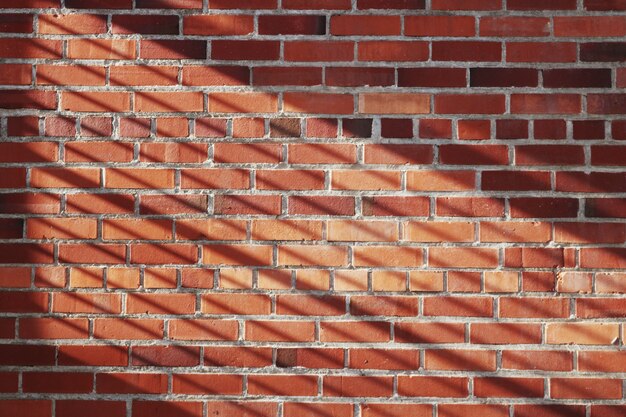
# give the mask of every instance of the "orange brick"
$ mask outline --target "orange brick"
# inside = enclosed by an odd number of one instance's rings
[[[27,220],[27,237],[34,239],[95,239],[97,236],[97,222],[95,219],[75,218],[32,218]]]
[[[363,93],[359,95],[359,101],[358,105],[359,113],[390,114],[424,114],[430,112],[430,96],[425,94],[391,93]]]
[[[334,289],[337,291],[368,291],[368,274],[366,270],[335,270],[334,279]]]
[[[217,113],[275,113],[278,109],[277,95],[266,93],[209,93],[209,111]]]
[[[31,187],[38,188],[96,188],[100,187],[100,170],[93,168],[31,168]]]
[[[461,323],[409,322],[401,322],[394,325],[395,340],[399,343],[463,343],[465,340],[465,325]]]
[[[104,67],[71,65],[39,65],[37,68],[37,84],[42,85],[66,85],[89,86],[104,86],[106,81]]]
[[[437,243],[446,242],[471,242],[475,240],[474,223],[464,222],[409,222],[405,224],[405,231],[406,235],[405,239],[416,242],[433,242]]]
[[[281,321],[274,320],[270,321],[246,321],[245,328],[246,340],[253,341],[297,342],[311,342],[315,340],[315,326],[313,322],[293,321]]]
[[[485,292],[515,292],[519,291],[519,275],[517,272],[507,271],[486,271],[484,274],[484,284]]]
[[[402,271],[372,271],[372,287],[373,291],[407,291],[407,281],[406,272]]]
[[[203,245],[203,263],[213,265],[221,265],[262,266],[272,265],[273,259],[272,246],[266,245]]]
[[[390,221],[361,221],[338,220],[328,222],[328,234],[327,239],[330,241],[358,241],[362,242],[375,241],[392,242],[398,240],[398,224]]]
[[[90,59],[113,60],[128,60],[136,58],[136,41],[132,40],[87,39],[73,39],[68,41],[68,57],[72,59]]]
[[[310,93],[284,93],[284,112],[303,113],[326,114],[352,114],[354,107],[354,100],[352,95],[346,94]]]
[[[107,288],[114,288],[135,289],[139,288],[140,280],[140,273],[139,269],[131,268],[109,268],[107,271]]]
[[[552,344],[572,344],[595,345],[610,345],[619,339],[619,325],[611,323],[549,323],[546,328],[547,343]]]
[[[63,110],[82,112],[125,112],[130,111],[130,94],[125,92],[90,92],[88,91],[74,92],[63,91],[62,96],[62,106]]]
[[[246,237],[246,221],[226,219],[195,219],[191,220],[185,219],[176,220],[176,236],[178,240],[244,240]]]
[[[203,93],[199,92],[137,92],[135,95],[135,101],[134,108],[135,112],[200,112],[204,111],[204,102]]]
[[[432,271],[410,271],[409,276],[409,290],[412,291],[420,292],[443,291],[444,283],[444,277],[442,272]]]
[[[478,371],[495,371],[496,367],[496,355],[494,351],[462,350],[442,350],[426,350],[425,355],[425,368],[429,370],[455,370]]]
[[[120,66],[110,66],[110,81],[111,85],[120,86],[127,86],[131,85],[136,86],[173,86],[178,84],[178,68],[169,66],[145,66],[124,65]]]
[[[219,287],[227,289],[247,289],[252,288],[253,280],[253,274],[251,269],[238,268],[232,269],[228,269],[222,268],[219,272]]]
[[[66,14],[68,15],[59,14],[49,15],[43,14],[39,16],[39,33],[46,34],[99,34],[106,33],[107,28],[106,16],[85,14]]]
[[[103,288],[104,284],[104,270],[101,268],[77,268],[75,267],[70,269],[70,278],[69,283],[71,288]]]
[[[252,222],[251,235],[253,240],[283,241],[288,240],[322,240],[323,223],[319,221],[305,220],[255,220]]]
[[[131,240],[137,239],[146,240],[171,240],[173,236],[171,220],[151,219],[108,219],[103,221],[103,239],[110,240],[122,240],[126,239]]]
[[[348,258],[348,254],[347,247],[335,246],[294,246],[280,245],[278,248],[278,265],[299,266],[305,265],[312,266],[347,266]]]
[[[173,188],[174,184],[174,171],[167,169],[151,169],[129,168],[109,168],[106,172],[106,179],[105,183],[107,188],[150,188],[154,189],[165,188]]]
[[[248,170],[230,169],[183,169],[181,173],[181,188],[208,189],[246,189],[250,187],[250,174]]]
[[[357,171],[351,170],[337,170],[332,172],[331,187],[335,190],[399,190],[401,183],[401,173],[395,171],[361,170]]]
[[[320,322],[320,337],[322,342],[386,342],[390,340],[390,323],[386,322],[366,321],[336,321]]]

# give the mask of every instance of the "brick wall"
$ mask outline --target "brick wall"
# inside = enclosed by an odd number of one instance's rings
[[[0,415],[38,417],[402,417],[609,417],[625,415],[626,219],[626,41],[626,1],[613,0],[0,0]]]

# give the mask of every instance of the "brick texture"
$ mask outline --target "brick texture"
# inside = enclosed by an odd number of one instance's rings
[[[626,414],[626,121],[626,1],[611,0],[0,0],[0,416],[65,417],[305,417],[606,417]]]

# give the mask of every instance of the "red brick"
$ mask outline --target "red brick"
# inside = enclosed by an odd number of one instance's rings
[[[596,372],[606,372],[610,373],[615,372],[623,372],[626,368],[626,363],[624,360],[624,352],[614,351],[615,352],[605,351],[585,351],[583,352],[579,352],[578,367],[581,371]]]
[[[43,14],[38,16],[39,26],[39,33],[46,34],[102,34],[107,32],[107,21],[106,16],[87,14],[59,14],[49,15]]]
[[[495,377],[493,378],[476,378],[474,381],[474,392],[477,397],[492,398],[542,398],[544,394],[544,380],[540,378],[515,378]]]
[[[311,93],[310,93],[285,92],[283,96],[284,104],[284,111],[291,113],[305,113],[328,114],[352,114],[354,107],[354,100],[352,95],[348,94]]]
[[[174,35],[178,35],[179,31],[179,21],[178,16],[169,15],[114,15],[112,18],[112,33],[117,34],[151,34]]]
[[[253,341],[297,342],[311,342],[315,340],[315,327],[314,322],[292,321],[279,321],[275,320],[269,321],[258,321],[246,321],[245,328],[246,340]]]
[[[582,398],[605,399],[620,399],[622,396],[622,381],[618,379],[584,378],[551,378],[550,385],[551,397],[557,399],[578,399]]]
[[[53,366],[55,362],[55,350],[53,346],[35,345],[30,344],[26,345],[13,344],[11,345],[4,345],[0,346],[0,351],[2,354],[0,361],[1,366]]]
[[[65,5],[67,8],[88,9],[100,8],[115,9],[132,9],[132,1],[128,0],[68,0]]]
[[[401,28],[399,16],[374,16],[376,15],[364,16],[335,15],[331,17],[330,24],[331,35],[340,36],[360,35],[371,36],[379,36],[400,35]]]
[[[352,61],[354,56],[354,42],[334,41],[286,41],[284,44],[284,59],[287,61],[295,61],[308,62],[327,61],[336,62],[343,61]]]
[[[3,90],[3,95],[0,101],[0,109],[12,109],[10,110],[25,109],[54,110],[57,108],[57,96],[55,92],[51,91],[23,90]]]
[[[280,46],[279,42],[275,41],[253,40],[213,40],[211,46],[211,58],[215,60],[276,60],[279,58]]]
[[[205,346],[204,351],[204,362],[205,366],[223,366],[246,367],[263,367],[272,365],[272,348],[242,347],[211,347]],[[236,329],[237,324],[230,321]],[[197,333],[196,329],[193,333]]]
[[[465,339],[465,326],[461,323],[422,323],[404,322],[394,324],[395,341],[401,343],[462,343]]]
[[[244,86],[250,84],[250,69],[246,67],[240,66],[185,66],[182,71],[183,77],[183,85],[194,86]]]
[[[207,58],[207,48],[206,41],[196,40],[152,40],[142,39],[140,45],[140,57],[146,59],[169,59],[173,60],[184,59],[200,59],[202,60]]]
[[[419,365],[419,351],[406,349],[400,350],[374,349],[352,349],[350,352],[350,367],[357,369],[374,369],[397,370],[411,370],[418,369]]]
[[[472,323],[470,331],[470,342],[478,344],[541,344],[541,327],[535,324],[491,323]]]
[[[94,338],[108,340],[158,340],[163,339],[164,331],[164,325],[162,320],[150,319],[133,319],[126,318],[122,319],[98,319],[94,321]]]
[[[546,43],[534,42],[510,42],[506,44],[507,62],[544,62],[567,63],[575,62],[577,58],[577,47],[576,43],[558,42],[550,42]]]
[[[505,37],[541,37],[550,35],[550,19],[542,17],[510,17],[487,17],[481,18],[479,32],[481,36]]]
[[[431,370],[455,370],[478,371],[495,371],[496,367],[496,356],[494,351],[462,350],[445,350],[427,350],[425,353],[425,368]]]
[[[55,408],[56,416],[61,417],[72,417],[83,413],[87,413],[93,417],[124,417],[126,414],[126,403],[122,401],[108,401],[86,400],[62,400],[56,402]]]
[[[581,112],[581,96],[574,94],[513,94],[511,97],[511,112],[521,114],[533,114],[537,113],[546,114],[575,114]]]
[[[98,373],[96,377],[97,392],[103,394],[158,394],[167,392],[167,375],[155,373]]]
[[[5,415],[18,415],[21,413],[27,413],[30,415],[40,417],[52,417],[52,400],[35,400],[31,399],[27,400],[9,400],[7,399],[0,402],[0,412]],[[19,7],[23,7],[22,2]]]
[[[427,61],[429,56],[429,48],[427,42],[417,41],[360,41],[358,44],[358,61],[371,61],[375,62],[390,61],[408,62]],[[349,52],[345,52],[346,59],[342,60],[351,60],[347,58]]]
[[[25,14],[3,14],[0,17],[0,32],[5,33],[33,33],[33,16]],[[41,22],[46,15],[39,15],[39,21]]]
[[[265,402],[249,401],[237,402],[230,400],[226,401],[210,401],[206,403],[209,416],[228,415],[234,415],[264,417],[272,417],[276,415],[277,411],[277,403],[273,402]],[[146,414],[146,417],[152,416],[155,414]],[[198,417],[204,415],[200,412],[199,412]],[[200,411],[203,409],[200,406]]]
[[[524,351],[512,350],[510,351],[503,351],[502,356],[502,366],[504,369],[525,370],[560,371],[572,371],[573,367],[573,355],[571,352],[559,351]]]
[[[248,393],[251,395],[267,395],[271,396],[275,395],[290,396],[316,396],[318,387],[317,377],[313,375],[248,375]]]
[[[290,9],[305,10],[314,9],[312,10],[322,9],[341,10],[345,10],[350,9],[351,5],[350,0],[325,0],[321,2],[317,3],[313,3],[307,0],[285,0],[282,8]],[[269,0],[264,0],[268,2],[272,2]],[[274,4],[275,4],[275,0],[272,0]]]
[[[455,37],[473,37],[475,34],[475,18],[471,16],[407,16],[405,19],[405,35],[410,36],[432,36]]]
[[[463,398],[468,396],[468,379],[464,377],[420,376],[398,376],[398,394],[402,396],[411,397],[435,397],[458,398]]]
[[[365,321],[360,322],[350,321],[342,322],[320,322],[320,340],[323,342],[386,342],[390,340],[390,324],[387,322]]]
[[[500,62],[502,55],[502,50],[501,43],[497,42],[473,41],[432,41],[432,59],[435,61],[453,61],[486,62]]]
[[[205,395],[242,395],[243,375],[200,374],[175,374],[173,377],[173,392],[178,394]]]
[[[113,346],[81,345],[79,346],[69,345],[59,347],[58,358],[59,365],[64,366],[127,366],[129,362],[128,348],[124,346]]]
[[[110,81],[111,85],[120,86],[134,85],[139,86],[150,86],[155,85],[172,86],[178,84],[178,68],[169,66],[142,66],[124,65],[122,66],[112,66],[110,69]]]
[[[489,297],[429,297],[424,300],[424,316],[448,316],[471,317],[493,317],[493,300]]]
[[[395,82],[395,75],[392,68],[377,68],[373,67],[361,68],[339,67],[330,67],[325,69],[326,75],[326,85],[331,86],[352,87],[356,87],[364,85],[375,86],[392,86]]]
[[[79,112],[123,112],[130,111],[130,94],[126,92],[96,92],[92,91],[76,92],[63,91],[62,96],[62,109],[65,110]]]
[[[553,217],[558,218],[576,217],[578,210],[578,200],[565,198],[512,198],[510,201],[511,216],[515,218],[521,218],[525,217],[536,218],[536,217],[545,218]]]
[[[147,401],[135,400],[132,404],[132,415],[135,417],[165,417],[165,416],[177,413],[181,413],[187,417],[203,417],[203,403],[199,402],[181,401],[173,401],[169,400],[165,401]]]
[[[484,171],[482,175],[481,184],[481,189],[488,191],[547,191],[551,190],[551,183],[550,172],[546,171]]]
[[[60,393],[84,394],[92,392],[93,380],[93,374],[85,372],[28,372],[23,374],[22,380],[23,391],[27,393]]]
[[[461,114],[465,113],[478,114],[500,114],[505,112],[505,97],[502,95],[488,95],[468,94],[462,95],[458,94],[456,95],[437,95],[435,98],[435,112],[441,114]]]
[[[296,417],[309,414],[312,415],[327,415],[335,417],[349,417],[353,415],[354,411],[354,405],[346,403],[322,403],[318,402],[312,403],[299,403],[289,402],[284,404],[283,413],[284,417]]]
[[[326,17],[314,15],[289,15],[281,16],[263,15],[258,17],[259,35],[323,35],[326,33]]]
[[[3,38],[0,42],[0,58],[39,58],[60,59],[62,56],[62,41],[58,40],[53,40],[17,38]]]
[[[392,395],[393,383],[392,377],[388,376],[338,376],[326,375],[323,379],[323,384],[324,396],[337,397],[388,397]]]
[[[200,348],[188,346],[135,346],[132,350],[132,358],[131,365],[136,366],[182,367],[192,367],[200,364]]]
[[[276,366],[281,368],[300,367],[317,369],[332,368],[343,368],[344,364],[344,353],[343,349],[311,348],[298,348],[294,349],[286,348],[279,348],[276,352]]]
[[[308,214],[331,215],[353,215],[355,206],[354,197],[316,196],[289,196],[289,210],[290,214]]]
[[[256,67],[252,69],[253,77],[253,85],[260,86],[284,86],[288,85],[305,86],[313,86],[322,84],[322,68],[316,67],[298,67],[298,71],[294,71],[290,68],[280,67]]]
[[[509,409],[507,405],[491,404],[439,404],[438,409],[439,417],[454,417],[460,415],[471,415],[475,414],[480,415],[483,417],[505,417],[509,416]]]

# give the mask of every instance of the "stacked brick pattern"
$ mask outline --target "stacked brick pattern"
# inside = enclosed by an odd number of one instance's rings
[[[625,415],[626,166],[626,1],[615,0],[0,0],[0,376],[0,415],[39,417],[213,417],[401,417],[609,417]]]

